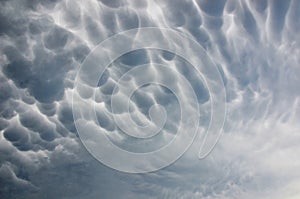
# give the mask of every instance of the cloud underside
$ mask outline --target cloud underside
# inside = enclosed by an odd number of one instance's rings
[[[200,0],[189,1],[173,0],[160,1],[120,0],[63,1],[5,0],[0,2],[0,141],[0,198],[203,198],[207,199],[230,198],[253,198],[292,199],[300,197],[299,189],[300,183],[299,169],[300,113],[300,56],[300,20],[300,2],[296,0],[280,1],[272,0],[268,1]],[[76,73],[85,57],[103,40],[119,32],[139,27],[153,27],[172,28],[189,36],[200,44],[218,67],[226,89],[226,97],[227,114],[222,137],[214,150],[204,161],[197,158],[199,147],[197,143],[190,148],[185,155],[172,165],[157,172],[139,175],[122,173],[110,169],[97,162],[84,148],[78,137],[74,123],[71,103]],[[204,106],[210,101],[209,93],[200,76],[181,58],[167,51],[146,49],[134,51],[124,55],[114,61],[100,80],[96,88],[83,87],[79,95],[89,100],[94,100],[100,110],[96,113],[100,128],[117,144],[129,150],[135,150],[132,140],[120,133],[111,115],[102,113],[104,109],[111,112],[110,99],[118,79],[126,72],[138,65],[161,62],[167,63],[187,78],[196,92],[198,103]],[[151,104],[157,103],[165,106],[169,116],[162,136],[157,140],[139,143],[138,147],[146,151],[161,147],[177,128],[180,118],[178,114],[179,104],[174,95],[167,89],[156,85],[147,85],[138,90],[131,99],[134,110],[133,120],[142,124],[150,119],[148,113]],[[157,78],[165,77],[154,70],[148,73]],[[97,97],[92,99],[90,93],[92,89],[97,89]],[[208,114],[202,120],[200,125],[207,125]]]

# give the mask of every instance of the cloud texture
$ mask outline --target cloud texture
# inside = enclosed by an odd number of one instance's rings
[[[202,198],[206,199],[231,198],[281,198],[290,199],[299,198],[300,175],[299,171],[300,137],[300,20],[300,2],[296,0],[281,1],[235,0],[165,0],[161,1],[129,0],[91,0],[87,1],[67,0],[1,0],[0,5],[0,149],[0,198],[11,198]],[[126,174],[112,170],[98,163],[84,148],[78,137],[74,124],[71,103],[75,77],[81,63],[93,48],[103,40],[121,31],[142,27],[154,27],[174,29],[190,36],[200,44],[217,65],[224,81],[227,97],[227,114],[223,135],[213,152],[206,159],[198,160],[197,155],[199,147],[196,142],[183,157],[169,167],[154,173],[142,174]],[[200,104],[205,104],[209,99],[208,92],[198,76],[177,57],[167,52],[162,51],[138,50],[125,55],[117,59],[99,82],[100,89],[98,99],[109,110],[108,103],[115,80],[132,67],[140,64],[163,60],[172,62],[178,71],[189,79],[197,93],[197,98]],[[177,107],[178,103],[170,92],[159,87],[149,86],[136,92],[132,99],[140,114],[146,115],[150,105],[155,101],[168,107]],[[130,150],[132,147],[127,139],[115,133],[117,129],[111,118],[100,111],[97,115],[100,125],[116,143]],[[167,135],[175,129],[178,117],[176,108],[169,108],[171,117],[166,126]],[[147,143],[145,151],[164,144],[157,140]],[[88,89],[83,89],[82,95],[89,95]],[[150,93],[159,93],[153,97]]]

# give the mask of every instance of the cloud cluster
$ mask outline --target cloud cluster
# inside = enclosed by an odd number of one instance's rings
[[[299,168],[300,114],[300,57],[299,14],[300,2],[296,0],[282,1],[271,0],[267,1],[201,0],[186,1],[176,0],[157,1],[123,0],[58,1],[16,0],[0,1],[0,185],[0,198],[125,198],[217,198],[299,198],[300,175],[296,172]],[[202,46],[217,65],[222,75],[227,94],[227,117],[224,128],[224,133],[214,151],[204,160],[197,160],[200,140],[197,140],[188,152],[174,164],[158,172],[140,175],[129,175],[108,169],[90,157],[78,138],[74,124],[71,103],[75,76],[82,61],[97,44],[115,33],[134,28],[151,26],[174,29],[190,36]],[[200,104],[205,104],[209,99],[208,93],[200,78],[181,60],[173,54],[164,51],[138,50],[125,55],[116,60],[99,81],[96,102],[110,111],[110,97],[117,79],[136,65],[161,61],[170,63],[191,82]],[[139,113],[146,116],[154,101],[166,106],[171,118],[166,125],[166,132],[173,132],[177,129],[178,113],[178,103],[168,89],[152,86],[147,86],[137,91],[131,99]],[[110,117],[99,110],[97,114],[99,124],[115,143],[130,150],[132,140],[116,133],[117,128]],[[165,143],[153,142],[140,144],[148,150],[160,146]],[[89,89],[83,89],[82,95],[89,95]],[[134,119],[139,122],[140,114]]]

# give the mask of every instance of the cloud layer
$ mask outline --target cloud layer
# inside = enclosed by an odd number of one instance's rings
[[[158,1],[120,0],[60,1],[13,0],[0,2],[0,69],[0,198],[184,198],[276,198],[284,198],[291,199],[299,197],[300,176],[297,171],[300,167],[299,155],[300,81],[300,37],[298,33],[300,29],[299,14],[300,2],[296,0],[282,1],[236,1],[232,0],[212,1],[200,0],[188,1],[172,0]],[[206,159],[198,160],[199,139],[184,156],[172,165],[158,172],[140,175],[130,175],[112,170],[100,164],[89,155],[78,138],[73,119],[71,104],[75,76],[82,61],[99,42],[121,31],[142,27],[152,26],[177,30],[192,37],[203,47],[219,68],[225,85],[227,97],[227,116],[224,128],[224,133],[215,149]],[[123,56],[117,59],[99,82],[99,90],[98,102],[109,100],[115,80],[131,68],[139,64],[163,60],[170,62],[194,85],[200,105],[210,100],[207,91],[200,78],[176,56],[162,51],[139,50]],[[132,99],[139,112],[146,115],[150,105],[155,101],[167,106],[176,107],[177,102],[169,91],[154,86],[150,86],[139,90]],[[115,125],[107,115],[99,112],[97,116],[100,124],[116,143],[128,149],[132,148],[129,141],[114,133],[116,129]],[[177,109],[170,108],[172,118],[168,121],[166,130],[172,132],[176,129]],[[146,150],[160,146],[161,142],[152,142]],[[150,93],[160,93],[156,99]],[[83,89],[84,94],[88,95],[88,89]]]

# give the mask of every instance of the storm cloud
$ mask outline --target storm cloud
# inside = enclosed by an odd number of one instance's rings
[[[299,171],[300,137],[300,20],[300,1],[252,0],[245,1],[231,0],[161,0],[90,0],[86,1],[70,0],[5,0],[0,2],[0,176],[0,197],[5,199],[16,198],[203,198],[207,199],[242,198],[281,198],[290,199],[299,197],[300,175]],[[215,148],[209,156],[201,160],[197,158],[199,148],[198,141],[175,163],[159,171],[145,174],[127,174],[108,168],[97,161],[88,153],[79,139],[75,126],[72,110],[72,96],[75,78],[79,68],[86,56],[102,41],[119,32],[139,27],[150,27],[169,28],[179,31],[189,36],[199,43],[216,64],[222,77],[227,95],[226,101],[227,111],[224,132]],[[141,64],[162,61],[170,63],[189,80],[196,93],[199,104],[206,104],[210,99],[209,94],[200,77],[179,57],[166,51],[144,49],[128,53],[115,60],[99,81],[95,101],[102,104],[106,110],[111,110],[110,100],[116,80],[132,68]],[[167,107],[172,119],[167,120],[165,132],[168,136],[177,129],[178,117],[177,102],[168,89],[146,86],[133,95],[132,100],[134,107],[138,111],[135,119],[139,122],[140,114],[147,120],[147,115],[150,106],[154,101]],[[132,140],[122,134],[117,134],[117,128],[111,116],[98,110],[97,117],[100,126],[115,143],[130,150]],[[142,143],[139,147],[149,150],[165,144],[163,139]],[[91,95],[89,88],[84,87],[80,95],[87,98]],[[204,116],[202,123],[207,124]]]

